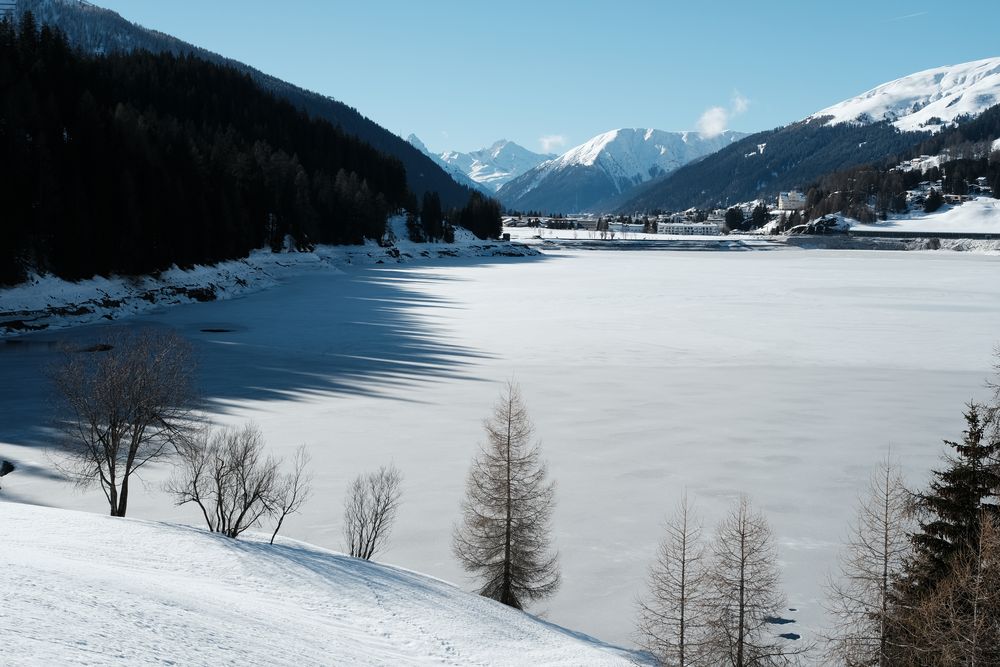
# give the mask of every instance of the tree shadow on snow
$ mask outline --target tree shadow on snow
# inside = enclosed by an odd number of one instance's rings
[[[452,379],[481,380],[472,371],[477,362],[495,357],[495,353],[457,340],[447,321],[462,305],[432,294],[424,287],[457,278],[430,271],[431,264],[416,263],[407,265],[362,267],[342,273],[307,274],[286,280],[280,286],[236,299],[171,307],[154,313],[108,323],[24,336],[0,343],[0,441],[31,446],[51,446],[54,392],[45,370],[57,360],[61,343],[79,346],[99,342],[110,328],[164,326],[178,330],[194,344],[199,388],[206,408],[224,412],[246,400],[292,401],[315,396],[375,396],[400,398],[390,390],[417,387],[428,382]],[[450,258],[447,267],[481,266],[545,260],[544,256],[517,258]]]

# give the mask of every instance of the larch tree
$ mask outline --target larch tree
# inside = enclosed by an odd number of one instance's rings
[[[887,456],[872,475],[867,489],[861,499],[839,563],[839,576],[831,579],[827,586],[828,598],[827,609],[835,621],[835,630],[828,639],[829,658],[841,664],[888,666],[893,654],[890,644],[891,629],[896,615],[893,602],[894,583],[903,570],[910,551],[911,495],[905,487],[899,468]]]
[[[902,664],[933,664],[925,661],[939,649],[934,633],[928,631],[928,608],[939,608],[955,595],[954,590],[962,587],[961,564],[978,551],[985,519],[994,522],[1000,517],[997,503],[1000,486],[1000,439],[996,409],[971,402],[965,412],[966,428],[962,442],[944,441],[952,450],[943,469],[935,471],[928,490],[915,498],[920,525],[911,536],[913,551],[896,583],[894,594],[898,610],[898,622],[891,640]]]
[[[909,652],[901,655],[906,664],[918,664],[930,667],[949,667],[953,665],[978,666],[984,667],[1000,664],[1000,532],[995,522],[987,513],[981,517],[978,535],[974,545],[955,558],[950,573],[911,613],[910,619],[913,641],[908,647]]]
[[[708,606],[708,620],[711,630],[708,664],[741,667],[788,664],[791,656],[797,652],[770,632],[769,623],[779,615],[784,603],[776,561],[777,554],[772,531],[764,515],[753,508],[748,497],[743,495],[718,526],[712,547],[711,590]]]
[[[702,541],[702,525],[694,513],[685,494],[666,526],[666,532],[648,576],[648,593],[638,601],[638,643],[663,665],[682,667],[705,665],[704,656],[708,630],[706,608],[709,581],[705,547]]]
[[[487,440],[474,460],[467,479],[466,496],[462,503],[462,519],[453,532],[453,551],[466,571],[482,581],[480,594],[520,610],[529,602],[551,595],[560,583],[558,557],[550,547],[550,523],[554,500],[554,482],[547,481],[546,467],[540,459],[539,447],[533,440],[533,426],[516,383],[508,382],[494,408],[493,415],[484,421]]]

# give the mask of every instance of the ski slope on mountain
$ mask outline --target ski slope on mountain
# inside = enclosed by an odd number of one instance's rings
[[[0,502],[0,517],[5,533],[0,558],[0,663],[12,665],[122,664],[241,665],[629,665],[633,655],[417,573],[357,559],[280,537],[275,546],[256,538],[233,540],[195,528]]]
[[[925,131],[936,132],[962,116],[975,116],[1000,102],[1000,57],[954,65],[944,66],[915,73],[878,86],[856,97],[845,100],[813,114],[810,118],[832,117],[830,123],[890,121],[903,132]]]

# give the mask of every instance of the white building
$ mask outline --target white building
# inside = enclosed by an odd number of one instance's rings
[[[803,193],[796,191],[779,192],[777,206],[778,210],[787,211],[801,210],[805,208],[806,201]]]
[[[721,232],[721,225],[716,222],[708,221],[710,222],[660,222],[656,225],[658,234],[681,235],[719,235]]]

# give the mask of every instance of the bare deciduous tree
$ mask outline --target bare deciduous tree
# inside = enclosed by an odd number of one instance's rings
[[[908,637],[913,641],[903,648],[901,659],[907,664],[917,664],[929,667],[949,667],[953,665],[978,666],[984,667],[1000,664],[1000,532],[994,520],[984,511],[975,546],[958,556],[950,573],[908,616]]]
[[[309,492],[305,468],[309,459],[302,448],[297,452],[293,471],[284,479],[280,473],[281,461],[264,453],[264,443],[260,429],[252,423],[237,429],[230,428],[217,430],[192,443],[183,451],[181,468],[167,485],[167,490],[175,496],[177,505],[193,502],[200,508],[209,530],[234,538],[268,518],[278,518],[278,529],[285,516],[299,509]],[[277,534],[277,527],[271,539]]]
[[[738,667],[787,664],[795,651],[769,632],[769,620],[778,617],[784,603],[776,564],[777,554],[771,529],[763,514],[753,509],[748,496],[741,496],[729,515],[724,518],[717,528],[712,550],[713,560],[710,572],[712,590],[708,605],[711,631],[710,664]]]
[[[872,475],[867,491],[862,498],[844,550],[840,559],[840,576],[828,583],[828,610],[836,621],[836,630],[829,639],[829,656],[841,664],[886,666],[890,664],[892,651],[889,645],[893,620],[892,598],[894,582],[905,566],[905,560],[910,552],[909,532],[912,524],[911,494],[906,490],[899,468],[887,457]]]
[[[109,504],[111,516],[126,516],[131,479],[146,464],[171,455],[188,440],[193,423],[191,409],[193,398],[193,362],[189,343],[173,332],[147,329],[136,332],[110,333],[105,343],[86,350],[67,351],[63,362],[53,370],[52,377],[61,400],[58,423],[63,435],[67,458],[56,465],[82,487],[98,483]]]
[[[402,475],[395,466],[391,465],[372,473],[359,475],[354,481],[345,500],[344,519],[344,537],[348,553],[354,557],[370,560],[385,547],[398,510],[401,493]]]
[[[649,571],[649,592],[639,602],[638,636],[640,645],[664,665],[680,667],[706,664],[703,654],[707,637],[706,599],[708,582],[705,552],[701,539],[702,526],[695,516],[685,495],[674,514],[666,524],[666,536],[659,547],[656,560]]]
[[[297,513],[311,494],[311,476],[307,471],[311,459],[303,444],[297,449],[292,462],[292,470],[281,478],[275,491],[272,512],[276,519],[276,524],[270,540],[272,545],[282,526],[284,519],[291,514]]]
[[[462,504],[463,519],[453,533],[453,551],[465,569],[483,580],[480,594],[521,610],[526,602],[547,597],[556,590],[560,581],[557,554],[551,552],[549,544],[551,514],[554,502],[554,483],[546,481],[546,468],[540,460],[538,444],[532,443],[533,427],[516,383],[508,382],[490,418],[484,421],[488,441],[475,458],[467,480],[466,496]]]

